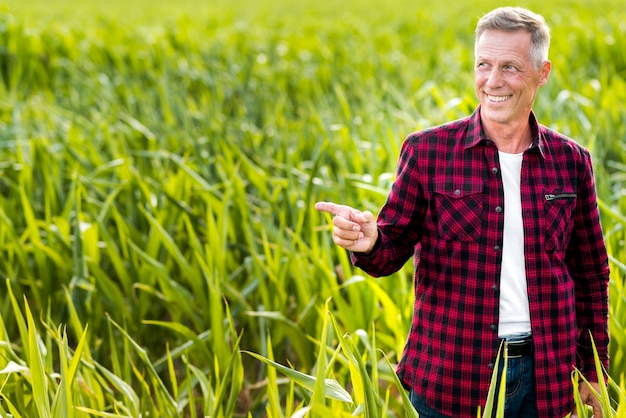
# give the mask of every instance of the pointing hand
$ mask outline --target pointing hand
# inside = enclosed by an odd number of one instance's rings
[[[368,253],[373,249],[378,237],[378,230],[375,218],[371,212],[367,211],[362,212],[349,206],[336,204],[331,202],[318,202],[314,205],[316,210],[329,213],[333,215],[333,240],[337,245],[350,251]]]

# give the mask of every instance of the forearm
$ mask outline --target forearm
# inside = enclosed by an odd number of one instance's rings
[[[375,245],[369,253],[360,253],[352,252],[350,253],[352,263],[370,275],[376,277],[387,276],[394,273],[403,267],[406,262],[413,254],[415,249],[415,245],[409,243],[398,245],[392,245],[392,241],[379,230],[378,238]]]
[[[579,333],[577,345],[577,352],[579,360],[578,366],[585,377],[589,380],[598,380],[596,369],[594,348],[603,367],[608,370],[609,363],[608,348],[609,340],[608,317],[608,294],[607,287],[608,277],[600,277],[586,280],[586,284],[578,287],[576,299],[576,310]]]

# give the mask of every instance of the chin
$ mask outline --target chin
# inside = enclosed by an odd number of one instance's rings
[[[494,112],[486,112],[482,115],[483,119],[483,120],[494,123],[503,124],[507,123],[510,119],[507,115],[498,114]]]

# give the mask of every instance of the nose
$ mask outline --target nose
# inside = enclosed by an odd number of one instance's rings
[[[501,86],[502,84],[502,79],[503,81],[502,75],[500,69],[496,68],[492,68],[488,75],[487,80],[487,86],[492,88],[496,88]]]

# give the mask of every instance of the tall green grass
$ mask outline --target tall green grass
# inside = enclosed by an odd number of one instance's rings
[[[389,278],[373,279],[351,266],[346,253],[333,245],[326,219],[311,208],[315,200],[332,200],[375,211],[383,203],[393,175],[401,141],[408,132],[468,114],[475,106],[472,82],[472,30],[477,18],[498,2],[469,2],[452,9],[436,4],[394,0],[385,6],[372,2],[245,2],[123,3],[8,1],[0,5],[0,374],[1,416],[169,416],[353,416],[399,416],[412,411],[394,373],[411,321],[413,296],[411,264]],[[626,232],[626,119],[625,4],[603,0],[599,3],[569,2],[525,4],[544,14],[553,27],[553,75],[537,99],[536,111],[541,121],[579,140],[593,152],[604,231],[611,257],[609,401],[617,416],[624,416]]]

